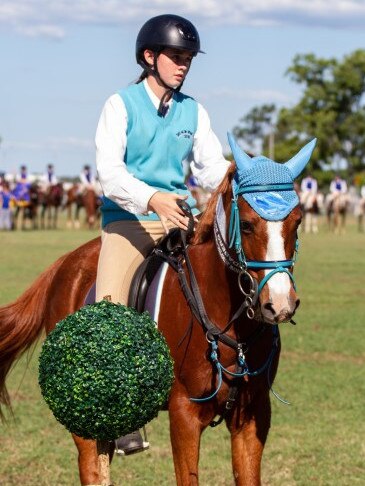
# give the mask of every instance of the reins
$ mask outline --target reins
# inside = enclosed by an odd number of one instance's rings
[[[205,332],[207,341],[211,348],[210,358],[218,373],[218,383],[214,392],[209,396],[198,398],[190,398],[192,402],[201,403],[206,402],[214,398],[218,393],[223,382],[223,373],[233,378],[230,383],[228,396],[225,403],[224,409],[218,420],[210,423],[211,428],[221,423],[234,405],[244,376],[256,376],[267,370],[268,387],[272,391],[270,373],[272,361],[279,348],[280,342],[279,330],[277,325],[268,325],[261,323],[251,335],[244,342],[239,342],[226,334],[234,322],[250,305],[255,305],[259,294],[255,289],[253,300],[244,300],[223,330],[217,327],[210,319],[206,311],[192,265],[188,254],[187,235],[185,231],[181,231],[182,247],[179,248],[177,255],[167,254],[157,249],[157,254],[169,263],[177,273],[181,288],[187,302],[194,316]],[[252,371],[248,367],[245,355],[270,326],[272,328],[273,338],[271,350],[265,363],[257,369]],[[219,341],[236,351],[237,358],[234,372],[229,371],[219,362]],[[188,275],[187,277],[184,267],[185,262]],[[279,399],[283,400],[275,394]]]
[[[194,271],[188,253],[188,246],[187,241],[192,233],[192,226],[190,223],[188,231],[181,230],[181,239],[182,245],[176,253],[167,254],[157,249],[158,254],[172,266],[177,273],[181,288],[187,302],[193,314],[205,332],[207,341],[211,347],[210,358],[217,371],[218,377],[218,384],[216,389],[210,396],[199,398],[190,398],[191,401],[199,403],[209,401],[217,395],[223,382],[223,373],[233,378],[230,383],[229,392],[223,412],[218,420],[210,423],[212,427],[218,426],[233,407],[244,376],[256,376],[267,370],[268,385],[270,390],[272,385],[270,375],[271,365],[280,344],[280,337],[277,325],[268,325],[261,323],[245,342],[239,342],[226,334],[233,324],[242,314],[246,309],[246,314],[251,320],[254,316],[253,309],[257,302],[260,290],[256,280],[247,272],[247,268],[263,268],[264,263],[266,268],[271,268],[272,272],[266,278],[265,282],[275,273],[286,267],[282,265],[292,266],[292,261],[282,262],[247,262],[244,268],[240,268],[238,279],[238,285],[245,298],[224,329],[218,328],[210,319],[206,311]],[[251,347],[264,333],[271,326],[273,337],[271,350],[267,359],[258,369],[251,371],[247,364],[245,355]],[[219,360],[219,341],[236,351],[237,357],[235,371],[231,372],[222,365]],[[245,292],[241,280],[242,276],[250,279],[250,292]],[[186,203],[181,206],[191,223],[193,217],[190,208]],[[184,268],[184,262],[187,270],[188,277]],[[282,399],[275,394],[276,398]]]

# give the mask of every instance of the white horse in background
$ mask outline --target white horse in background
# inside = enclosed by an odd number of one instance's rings
[[[360,197],[357,202],[354,213],[357,218],[358,224],[358,231],[360,232],[364,232],[365,228],[364,222],[365,223],[364,217],[365,215],[365,197]]]
[[[351,198],[349,194],[345,193],[336,193],[334,194],[328,194],[325,201],[327,217],[328,226],[329,230],[337,234],[345,233],[346,217],[348,211],[349,211],[351,203]]]
[[[321,213],[324,207],[324,196],[322,193],[318,192],[315,194],[309,191],[305,191],[300,193],[300,200],[302,208],[303,214],[303,219],[302,228],[305,233],[318,233],[319,229],[318,224],[318,217]]]

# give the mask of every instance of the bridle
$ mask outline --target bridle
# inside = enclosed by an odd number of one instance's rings
[[[225,214],[223,206],[222,197],[218,199],[214,224],[214,235],[218,252],[226,266],[231,270],[238,273],[238,285],[240,290],[244,296],[247,304],[246,315],[252,320],[254,316],[254,306],[264,286],[268,281],[272,277],[277,273],[286,273],[293,283],[294,288],[296,288],[295,281],[292,271],[297,257],[299,243],[297,238],[295,245],[294,253],[291,259],[272,261],[258,260],[247,260],[242,246],[241,229],[241,224],[238,203],[238,197],[244,194],[256,192],[285,191],[294,191],[293,183],[286,183],[284,184],[275,184],[255,185],[243,187],[237,186],[233,188],[234,193],[232,199],[228,233],[229,241],[227,245],[225,234]],[[250,274],[249,270],[272,270],[258,283],[255,277]],[[243,279],[248,282],[249,290],[245,291],[242,282]],[[232,247],[235,251],[236,259],[232,257],[229,251]]]
[[[252,370],[248,367],[245,355],[269,327],[264,323],[260,323],[254,332],[243,342],[239,342],[226,334],[229,329],[245,310],[248,318],[254,319],[254,309],[261,291],[266,282],[276,273],[287,273],[295,286],[293,274],[287,269],[294,267],[297,245],[292,259],[276,261],[263,261],[247,260],[242,247],[238,203],[237,198],[243,191],[238,190],[233,197],[232,202],[229,229],[229,242],[228,249],[222,234],[218,220],[221,213],[219,205],[223,205],[221,196],[218,201],[216,215],[214,222],[214,232],[217,249],[225,264],[232,270],[238,273],[238,285],[245,298],[240,306],[224,329],[219,328],[212,322],[207,314],[189,256],[187,241],[190,235],[181,230],[182,246],[177,255],[160,253],[158,254],[173,267],[177,273],[181,288],[192,313],[204,330],[207,341],[211,348],[211,360],[218,374],[218,385],[216,389],[211,395],[199,398],[189,398],[194,402],[200,403],[208,401],[216,396],[222,384],[222,374],[230,375],[232,379],[224,409],[219,419],[210,423],[212,427],[219,425],[234,406],[241,383],[241,379],[245,376],[257,376],[266,371],[268,387],[278,399],[286,403],[272,389],[271,366],[280,345],[280,337],[277,325],[270,325],[272,332],[272,347],[267,359],[258,369]],[[220,341],[235,351],[237,356],[235,371],[231,372],[222,365],[219,359],[218,345]],[[190,207],[182,200],[178,204],[189,219],[189,226],[191,233],[194,223],[193,217]],[[248,272],[252,269],[267,269],[271,270],[260,283]],[[243,189],[246,193],[248,189],[257,192],[258,188],[263,191],[278,190],[278,185],[264,185]],[[293,184],[280,184],[280,190],[293,190]],[[243,277],[249,280],[249,292],[245,291],[242,282]],[[236,260],[230,256],[229,251],[233,246],[235,250],[237,258]],[[188,279],[184,267],[184,263],[187,269]]]

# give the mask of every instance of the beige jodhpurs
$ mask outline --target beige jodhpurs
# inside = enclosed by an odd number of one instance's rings
[[[165,232],[160,221],[131,221],[126,220],[110,223],[102,230],[102,244],[98,264],[96,284],[96,301],[100,301],[105,297],[111,295],[111,302],[118,302],[127,305],[130,285],[134,274],[136,270],[153,248],[157,240],[164,236]],[[171,228],[174,226],[169,224]]]

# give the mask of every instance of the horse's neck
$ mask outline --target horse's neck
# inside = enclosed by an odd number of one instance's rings
[[[223,262],[219,254],[214,241],[211,241],[190,247],[189,256],[198,282],[199,288],[206,311],[209,317],[217,327],[224,329],[231,318],[243,302],[243,294],[240,292],[238,284],[238,274],[229,269]],[[247,330],[249,333],[253,325],[247,318]],[[239,321],[246,320],[246,316],[244,312]],[[230,332],[234,335],[234,329]]]

